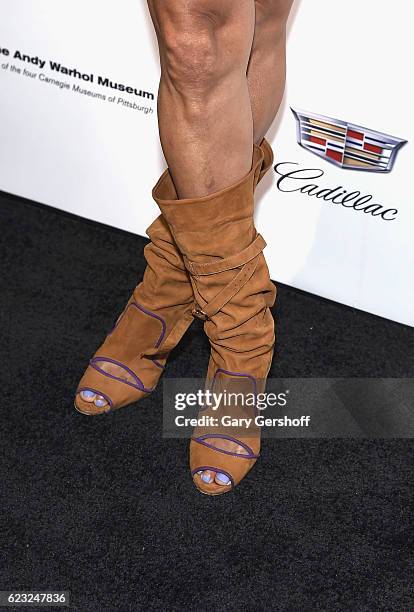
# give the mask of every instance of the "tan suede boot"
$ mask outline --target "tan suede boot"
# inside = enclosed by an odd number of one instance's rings
[[[211,389],[231,389],[253,394],[263,390],[272,359],[274,344],[274,322],[270,310],[275,300],[276,289],[270,279],[268,269],[262,252],[265,246],[264,240],[256,231],[253,218],[254,206],[254,189],[260,177],[263,164],[264,151],[255,145],[251,170],[242,180],[223,190],[202,198],[194,199],[171,199],[172,181],[168,171],[163,175],[153,190],[153,196],[169,226],[189,272],[197,304],[192,314],[205,321],[204,327],[211,343],[211,354],[207,376],[207,386]],[[260,430],[253,426],[242,439],[207,429],[197,429],[190,444],[190,465],[195,484],[204,493],[215,495],[231,490],[246,475],[257,459],[260,447]],[[207,484],[200,479],[200,471],[209,470],[228,476],[229,486],[222,486],[215,482]],[[232,414],[241,415],[237,407]]]
[[[192,313],[194,298],[190,281],[181,256],[175,245],[170,231],[161,214],[146,231],[151,241],[143,250],[148,264],[142,282],[137,286],[113,329],[95,354],[79,384],[74,406],[81,412],[90,415],[95,415],[125,406],[144,397],[154,389],[163,371],[169,351],[177,344],[193,320]],[[145,356],[152,349],[160,352],[161,346],[164,352],[158,358]],[[102,406],[93,402],[93,393],[104,398],[106,404]],[[88,401],[80,394],[84,390],[92,397],[92,401]]]
[[[194,296],[188,273],[182,256],[175,243],[169,227],[161,214],[146,231],[151,241],[145,248],[144,253],[148,264],[143,280],[134,291],[115,327],[96,352],[78,386],[75,405],[80,412],[90,415],[100,414],[135,402],[149,394],[155,387],[162,373],[169,353],[177,344],[193,320]],[[258,181],[262,178],[272,164],[273,154],[270,146],[264,139],[260,146],[263,153],[263,160],[260,167]],[[169,184],[169,198],[177,198],[172,179]],[[81,391],[89,395],[88,400],[81,397]],[[105,399],[99,400],[96,405],[96,395]]]

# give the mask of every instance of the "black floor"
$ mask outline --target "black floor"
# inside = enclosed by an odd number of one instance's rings
[[[370,611],[407,611],[413,609],[412,444],[409,440],[303,440],[265,441],[262,458],[250,476],[232,493],[215,499],[197,493],[188,475],[187,442],[161,439],[161,388],[140,404],[105,417],[87,418],[73,411],[73,392],[85,366],[145,269],[142,250],[146,240],[2,194],[0,198],[1,370],[3,374],[1,424],[2,443],[0,589],[58,589],[71,591],[73,611],[185,610]],[[276,313],[278,324],[278,349],[272,372],[273,376],[369,376],[414,377],[414,330],[280,285]],[[194,324],[169,362],[166,376],[202,376],[208,359],[208,346],[200,327]]]

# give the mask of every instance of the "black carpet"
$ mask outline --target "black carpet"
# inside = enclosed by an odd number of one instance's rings
[[[161,387],[141,404],[98,418],[84,417],[73,410],[73,394],[87,361],[112,325],[144,269],[143,239],[4,194],[0,198],[1,246],[1,349],[2,395],[1,556],[0,589],[71,590],[73,611],[183,610],[380,611],[413,610],[412,442],[405,440],[265,440],[262,457],[251,474],[233,493],[213,499],[195,491],[188,473],[187,442],[161,439]],[[280,285],[277,304],[278,348],[271,375],[284,377],[343,376],[414,377],[414,329]],[[199,325],[194,323],[167,365],[167,377],[202,377],[208,360],[208,345]]]

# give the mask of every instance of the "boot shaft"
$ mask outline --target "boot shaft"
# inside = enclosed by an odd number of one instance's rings
[[[260,147],[254,146],[252,161],[252,167],[248,174],[236,183],[222,190],[201,198],[187,199],[178,200],[171,176],[168,170],[164,173],[153,190],[153,196],[168,224],[181,253],[193,261],[202,262],[211,261],[217,258],[225,258],[246,248],[256,236],[253,219],[254,207],[254,189],[260,177],[264,156],[263,152]],[[171,198],[172,193],[176,196]]]

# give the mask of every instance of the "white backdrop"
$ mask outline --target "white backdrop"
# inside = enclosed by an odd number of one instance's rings
[[[289,25],[288,50],[288,82],[283,106],[269,136],[275,150],[279,170],[307,170],[307,176],[321,175],[316,180],[284,181],[278,188],[276,171],[263,182],[256,223],[268,242],[266,254],[273,279],[414,327],[414,206],[411,189],[413,123],[412,118],[413,96],[411,78],[407,77],[413,50],[411,26],[414,15],[413,5],[405,0],[363,0],[297,0]],[[143,235],[158,211],[149,194],[164,165],[158,141],[156,113],[156,96],[159,74],[156,46],[145,0],[0,0],[0,189]],[[296,123],[290,107],[346,121],[409,141],[398,153],[392,172],[382,174],[339,168],[300,147],[296,140]],[[395,210],[391,221],[347,207],[291,190],[311,183],[325,189],[341,186],[345,190],[373,196],[371,203]],[[132,93],[120,92],[98,82],[100,77],[154,94],[154,99]],[[93,77],[93,82],[51,69],[51,61]],[[45,79],[60,81],[60,86]]]

